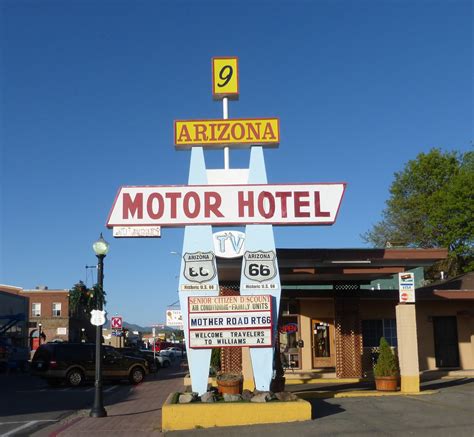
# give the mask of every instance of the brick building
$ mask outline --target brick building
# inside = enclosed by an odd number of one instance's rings
[[[30,349],[35,350],[40,342],[57,341],[62,341],[79,342],[83,340],[93,341],[94,337],[94,330],[89,320],[76,314],[71,314],[69,306],[69,290],[63,289],[50,290],[45,286],[39,286],[34,289],[21,289],[20,295],[29,298],[29,314],[30,326],[28,336],[30,340]]]

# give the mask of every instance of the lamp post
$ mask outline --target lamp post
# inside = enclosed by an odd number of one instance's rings
[[[38,323],[38,346],[42,345],[41,344],[42,336],[42,323]]]
[[[107,413],[103,405],[102,380],[102,325],[96,325],[96,352],[95,375],[95,390],[94,403],[89,415],[91,417],[106,417]],[[96,309],[102,311],[102,300],[99,296],[102,294],[103,288],[103,261],[109,249],[109,244],[103,239],[102,232],[99,239],[93,244],[93,249],[98,259],[97,274],[97,278],[99,293],[96,292]]]
[[[85,328],[81,328],[81,342],[83,342],[84,344],[85,340]]]

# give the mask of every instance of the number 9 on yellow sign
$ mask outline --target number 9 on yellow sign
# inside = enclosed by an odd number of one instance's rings
[[[238,66],[238,58],[234,57],[212,57],[213,99],[218,100],[227,97],[231,99],[238,99],[239,93]]]

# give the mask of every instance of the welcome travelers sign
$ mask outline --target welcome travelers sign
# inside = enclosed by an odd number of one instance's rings
[[[179,120],[174,122],[174,143],[177,150],[191,150],[188,186],[124,186],[119,190],[107,221],[107,226],[114,229],[114,237],[128,237],[161,236],[161,227],[185,226],[179,283],[179,295],[193,391],[201,395],[206,391],[212,347],[249,347],[256,390],[269,390],[273,372],[273,357],[281,290],[281,285],[272,226],[303,225],[331,225],[335,222],[345,189],[345,183],[268,184],[262,147],[277,147],[280,140],[280,121],[276,118],[228,119],[228,101],[239,99],[238,59],[234,57],[212,58],[212,81],[213,99],[223,101],[223,120]],[[219,296],[219,274],[216,264],[216,256],[241,257],[242,263],[239,296]],[[229,165],[229,148],[250,147],[249,169],[231,169]],[[224,148],[224,169],[206,169],[203,149]],[[235,230],[226,230],[213,234],[212,226],[245,226],[245,234]],[[227,248],[229,241],[232,245],[232,251]]]

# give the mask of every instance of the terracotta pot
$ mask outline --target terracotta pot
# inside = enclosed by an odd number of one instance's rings
[[[397,391],[398,387],[398,376],[383,376],[385,377],[379,376],[381,377],[375,377],[376,390],[381,391]]]
[[[228,394],[240,394],[242,391],[242,379],[239,379],[235,378],[237,379],[221,380],[217,380],[218,389],[219,393],[223,394],[227,393]]]

